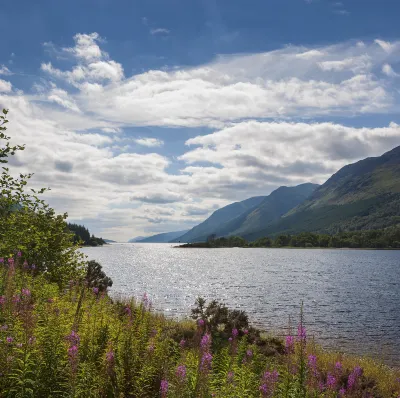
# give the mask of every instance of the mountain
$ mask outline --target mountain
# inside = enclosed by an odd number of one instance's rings
[[[258,197],[253,197],[243,201],[234,203],[219,209],[212,213],[212,215],[200,224],[194,227],[186,233],[174,239],[171,239],[172,242],[192,242],[197,240],[200,241],[205,241],[209,235],[213,234],[214,232],[220,225],[229,221],[249,210],[254,208],[262,202],[265,198],[263,195]]]
[[[132,243],[137,242],[141,240],[146,239],[146,237],[144,236],[138,236],[136,237],[129,240],[128,239],[128,243]]]
[[[330,178],[311,195],[309,199],[287,213],[282,218],[257,231],[242,236],[247,239],[253,240],[263,236],[269,236],[281,233],[296,233],[307,231],[333,233],[350,230],[380,229],[400,224],[400,146],[378,157],[371,157],[346,166],[341,169]]]
[[[182,230],[184,231],[179,231],[163,233],[148,237],[137,240],[134,242],[141,243],[166,243],[178,238],[188,232],[188,230]]]

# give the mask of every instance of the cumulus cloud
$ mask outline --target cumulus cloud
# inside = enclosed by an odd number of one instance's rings
[[[164,145],[164,143],[162,140],[154,138],[139,138],[134,140],[137,144],[148,147],[160,147]]]
[[[12,72],[4,65],[0,65],[0,75],[12,75]]]
[[[10,82],[0,79],[0,92],[7,93],[12,91],[12,84]]]
[[[10,132],[14,141],[27,144],[27,150],[15,158],[12,166],[19,172],[34,172],[33,187],[51,186],[52,190],[45,198],[60,212],[68,211],[72,220],[84,222],[99,235],[123,240],[139,234],[183,229],[201,221],[216,208],[252,196],[267,194],[281,185],[293,185],[309,181],[320,183],[345,164],[369,156],[379,155],[397,145],[400,129],[395,122],[380,128],[356,128],[340,124],[321,122],[320,117],[342,116],[396,111],[398,107],[394,67],[400,63],[399,42],[350,42],[316,48],[295,46],[258,54],[243,54],[218,57],[207,65],[169,70],[152,70],[126,77],[122,65],[102,49],[104,42],[97,33],[75,35],[73,46],[56,51],[74,62],[71,68],[56,67],[50,62],[41,64],[43,79],[36,83],[36,90],[28,95],[21,92],[6,81],[0,80],[0,104],[10,109]],[[192,136],[199,130],[187,130],[190,137],[176,159],[164,156],[161,147],[168,138],[168,126],[189,127],[202,126],[203,135]],[[130,126],[158,126],[157,137],[131,137]],[[131,142],[150,148],[159,148],[156,153],[135,153],[138,147]]]

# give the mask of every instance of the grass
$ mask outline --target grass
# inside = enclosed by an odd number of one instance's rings
[[[113,300],[95,287],[88,289],[83,282],[72,281],[63,288],[48,282],[44,275],[37,275],[35,270],[19,257],[14,261],[4,262],[0,268],[0,397],[215,397],[219,398],[240,397],[398,397],[400,393],[400,372],[374,361],[326,351],[308,340],[301,326],[295,336],[288,336],[285,341],[271,336],[262,338],[254,329],[234,328],[225,331],[221,325],[216,328],[207,320],[177,322],[153,311],[146,296],[141,300]]]

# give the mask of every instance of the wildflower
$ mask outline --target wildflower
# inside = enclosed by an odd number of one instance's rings
[[[248,349],[246,353],[247,357],[251,358],[253,355],[253,354],[252,350]]]
[[[7,336],[6,341],[8,344],[12,344],[14,340],[12,337],[8,337]]]
[[[18,348],[22,348],[23,344],[21,343],[17,343],[16,346]]]
[[[162,397],[166,397],[167,396],[168,388],[168,381],[164,379],[164,380],[161,381],[161,385],[160,389],[161,391],[161,395]]]
[[[28,341],[29,345],[33,345],[35,343],[36,339],[33,335],[32,337],[30,337]]]
[[[145,308],[149,307],[150,305],[150,301],[148,297],[147,293],[144,293],[143,296],[142,301]]]
[[[339,395],[340,397],[344,397],[346,393],[346,390],[343,388],[342,387],[339,391]]]
[[[204,353],[201,359],[201,369],[204,370],[208,370],[211,368],[212,358],[213,358],[211,354],[209,352],[205,352],[207,353]]]
[[[203,319],[199,319],[198,322],[197,321],[199,327],[203,327],[205,323]]]
[[[75,346],[79,344],[80,340],[80,338],[78,334],[74,331],[73,331],[65,338],[72,344],[70,345]]]
[[[77,369],[77,364],[78,348],[76,345],[72,345],[68,350],[68,358],[73,371],[76,371]]]
[[[22,289],[22,296],[29,297],[31,294],[30,290],[25,288],[26,289]]]
[[[266,371],[263,376],[262,383],[258,390],[260,390],[263,397],[270,397],[273,395],[275,388],[276,383],[277,383],[279,375],[277,371],[275,370],[272,372]]]
[[[131,310],[128,306],[126,307],[125,308],[125,312],[130,318],[132,314],[131,311]]]
[[[0,263],[4,263],[4,259],[2,256],[0,259]]]
[[[154,351],[154,346],[152,343],[148,348],[149,353],[153,353]]]
[[[314,355],[309,355],[308,358],[308,364],[309,368],[312,372],[314,376],[317,376],[317,357]]]
[[[246,329],[242,332],[246,335],[249,333],[248,329]]]
[[[22,252],[20,251],[17,252],[17,257],[21,257],[22,256]]]
[[[235,338],[238,336],[238,329],[234,328],[232,331],[232,335],[234,339]]]
[[[298,327],[298,331],[297,336],[299,341],[301,341],[305,342],[306,340],[306,329],[303,325],[299,324]]]
[[[201,340],[200,345],[202,350],[208,349],[210,345],[211,341],[211,335],[209,334],[204,334]]]
[[[6,297],[4,296],[0,296],[0,305],[4,305],[6,301]]]
[[[8,330],[8,326],[9,325],[5,324],[1,326],[0,328],[3,332],[4,331]]]
[[[17,296],[13,296],[12,299],[13,303],[15,304],[20,302],[20,297],[18,294]]]
[[[186,378],[186,367],[185,365],[181,365],[177,367],[176,372],[176,377],[177,377],[179,382],[184,382]]]
[[[186,343],[187,342],[183,339],[182,339],[179,344],[182,349],[185,347]]]
[[[335,365],[335,370],[339,373],[341,373],[343,368],[343,366],[341,362],[336,362]]]
[[[36,265],[34,264],[32,264],[31,267],[32,270],[35,270],[36,269]]]
[[[97,287],[93,287],[93,292],[96,296],[99,292],[99,288]]]
[[[327,377],[326,385],[328,389],[334,389],[336,385],[337,381],[335,376],[328,372]]]
[[[227,381],[230,383],[232,383],[234,379],[234,373],[233,371],[229,371],[227,375]]]
[[[290,336],[286,336],[285,343],[285,347],[287,355],[288,354],[292,353],[294,350],[294,337],[289,335]]]
[[[231,338],[233,337],[229,337],[228,341],[231,343],[233,339]]]
[[[111,349],[106,353],[107,371],[109,375],[111,375],[113,371],[115,363],[115,355],[112,349]]]
[[[26,259],[23,263],[23,266],[26,270],[29,266],[27,261]]]
[[[356,384],[358,379],[362,374],[363,372],[361,368],[357,366],[353,370],[350,374],[348,378],[348,389],[352,389],[355,385]]]

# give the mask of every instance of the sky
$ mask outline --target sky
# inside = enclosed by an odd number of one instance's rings
[[[0,15],[0,32],[3,39],[0,57],[0,106],[9,109],[9,133],[14,143],[26,144],[26,150],[18,154],[9,165],[13,173],[33,172],[32,188],[51,187],[45,198],[59,213],[68,212],[70,221],[86,225],[94,235],[119,241],[162,232],[188,229],[202,221],[215,210],[232,202],[268,193],[283,185],[291,186],[307,182],[322,183],[341,167],[369,156],[378,156],[400,144],[400,2],[396,0],[112,0],[27,1],[17,0],[2,4]]]

